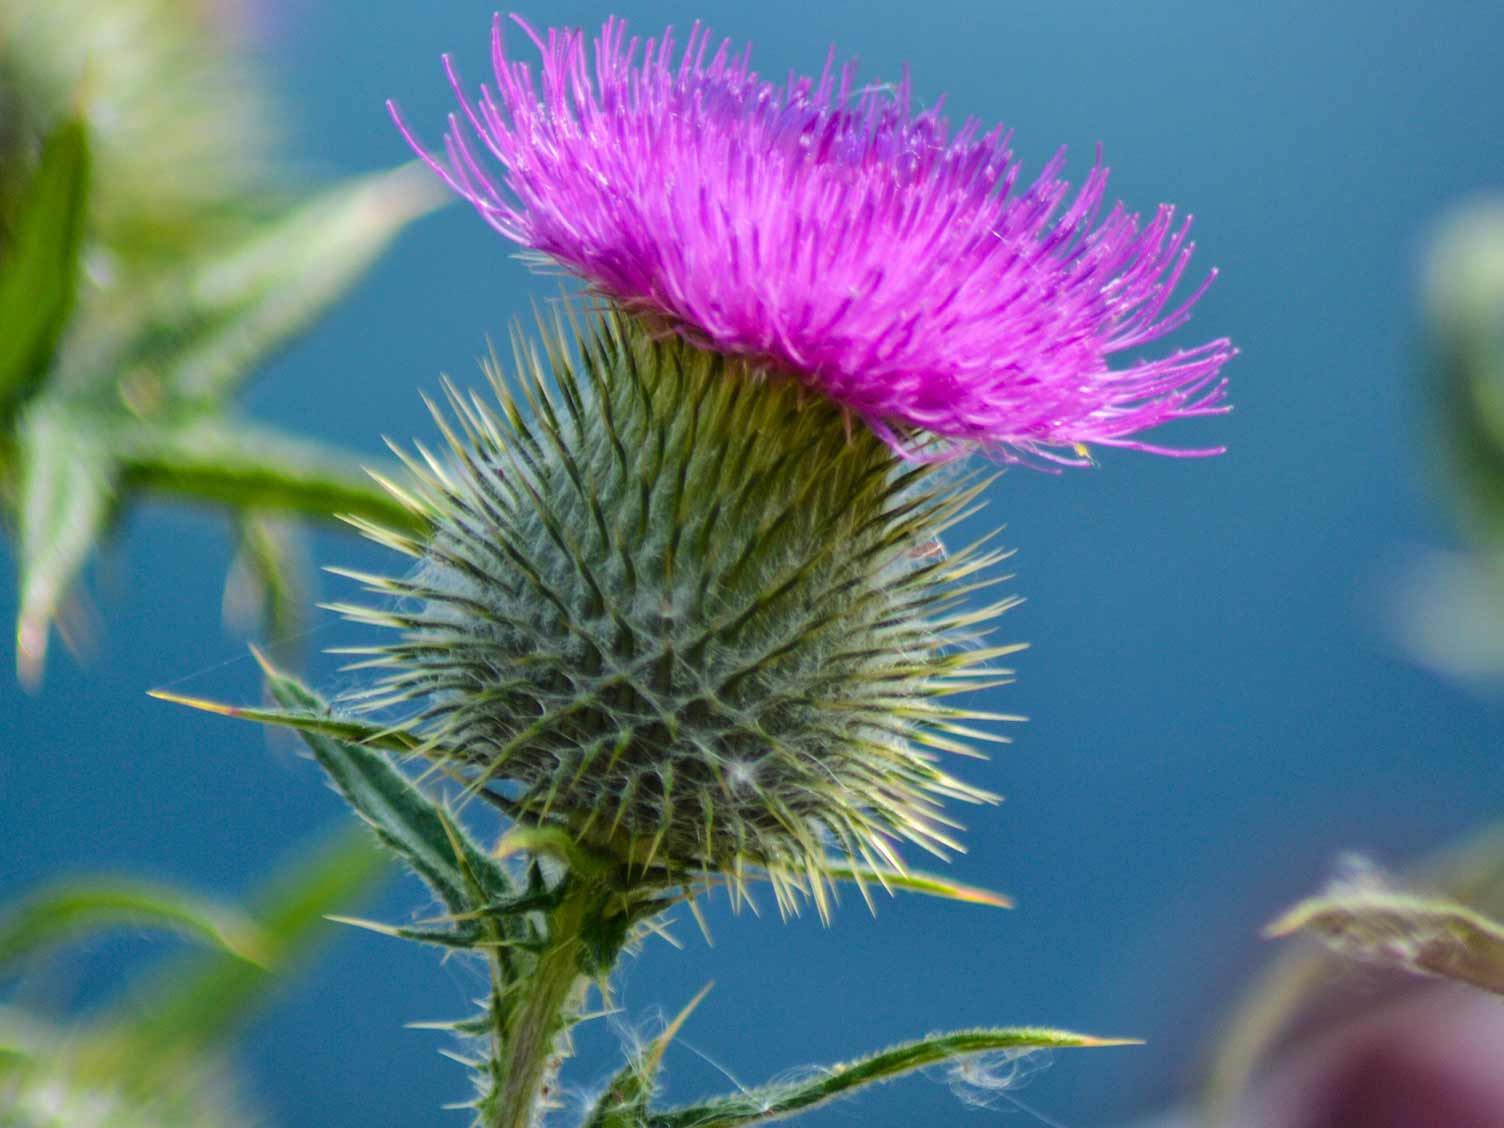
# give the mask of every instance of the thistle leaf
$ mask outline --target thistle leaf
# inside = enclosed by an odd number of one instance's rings
[[[85,934],[123,926],[159,927],[220,948],[241,960],[264,966],[270,960],[274,942],[248,917],[236,909],[184,891],[145,881],[105,877],[90,877],[61,882],[22,903],[0,919],[0,969],[8,968],[35,954]]]
[[[389,925],[381,922],[340,915],[330,915],[328,919],[334,922],[390,937],[451,948],[482,948],[488,946],[488,938],[480,929],[471,927],[467,928],[447,929]]]
[[[36,684],[44,664],[50,627],[64,596],[85,563],[109,517],[116,495],[115,471],[98,436],[84,418],[47,404],[45,409],[30,411],[23,421],[19,442],[18,565],[20,576],[20,607],[17,632],[18,670],[24,683]]]
[[[394,766],[385,754],[369,747],[306,730],[300,734],[341,795],[386,845],[424,879],[452,912],[460,913],[474,907],[475,900],[466,871],[479,882],[487,898],[499,899],[515,895],[513,883],[505,868],[491,857],[426,794]],[[326,710],[323,700],[295,680],[264,664],[271,695],[286,709],[310,713]]]
[[[1264,936],[1277,939],[1301,932],[1311,934],[1338,953],[1362,961],[1419,974],[1453,979],[1504,996],[1504,924],[1448,899],[1380,889],[1352,889],[1304,899],[1264,929]]]
[[[0,420],[8,419],[42,382],[74,302],[87,205],[90,158],[88,134],[82,120],[72,119],[59,123],[46,140],[38,166],[23,197],[14,230],[0,262],[0,414]]]
[[[122,423],[110,432],[111,447],[131,485],[178,493],[228,505],[295,511],[326,519],[335,514],[351,514],[411,526],[412,515],[361,471],[355,458],[334,452],[319,443],[291,436],[271,428],[205,415],[185,423],[136,420]]]
[[[345,180],[259,230],[243,244],[193,270],[164,305],[170,317],[189,319],[179,334],[192,342],[176,351],[164,367],[165,380],[179,398],[190,400],[220,400],[237,386],[273,352],[303,330],[356,283],[406,224],[442,203],[444,198],[414,166]]]
[[[147,695],[156,699],[221,716],[290,729],[303,734],[325,737],[345,742],[357,742],[366,748],[400,752],[412,752],[419,742],[402,730],[312,710],[276,709],[229,705],[205,699],[181,695],[165,690],[151,690]]]
[[[971,1055],[999,1051],[1135,1045],[1141,1043],[1131,1039],[1104,1039],[1062,1031],[1038,1028],[1007,1028],[962,1031],[929,1036],[847,1063],[831,1066],[816,1077],[782,1084],[775,1083],[675,1109],[647,1114],[637,1123],[643,1128],[731,1128],[780,1119],[829,1101],[870,1084],[884,1082],[917,1069]]]

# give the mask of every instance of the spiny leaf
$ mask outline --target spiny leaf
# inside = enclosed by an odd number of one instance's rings
[[[445,929],[390,925],[366,919],[332,914],[327,918],[335,923],[347,925],[389,937],[453,948],[482,948],[488,946],[488,936],[479,929],[472,927]]]
[[[74,303],[87,203],[90,165],[89,141],[86,126],[77,118],[61,122],[47,138],[36,170],[22,199],[14,230],[0,260],[0,422],[8,419],[42,382]]]
[[[156,699],[221,716],[292,729],[298,732],[362,744],[368,748],[410,753],[419,745],[417,739],[403,730],[311,710],[262,708],[249,706],[236,706],[179,694],[166,690],[151,690],[147,695]]]
[[[831,1066],[814,1078],[782,1084],[776,1083],[672,1110],[648,1114],[640,1123],[643,1128],[731,1128],[780,1119],[826,1102],[867,1085],[886,1081],[914,1070],[974,1054],[1002,1051],[1135,1045],[1141,1043],[1131,1039],[1106,1039],[1042,1028],[1005,1028],[962,1031],[929,1036],[847,1063]]]
[[[39,405],[23,419],[18,455],[20,467],[18,541],[20,604],[17,632],[18,669],[24,683],[36,684],[44,665],[50,626],[67,591],[85,563],[107,521],[114,501],[116,486],[113,469],[98,436],[83,419],[53,405]]]
[[[550,911],[558,907],[561,897],[561,891],[557,886],[528,890],[508,899],[490,902],[465,913],[456,914],[445,919],[455,921],[475,920],[484,917],[497,917]]]
[[[487,1036],[493,1030],[494,1022],[490,1014],[482,1013],[459,1019],[443,1020],[421,1020],[404,1023],[405,1029],[446,1031],[473,1037]]]
[[[212,401],[223,397],[272,353],[309,324],[358,280],[405,225],[440,204],[444,198],[416,168],[408,167],[343,181],[261,229],[240,246],[196,268],[173,298],[172,309],[192,320],[180,334],[193,338],[164,365],[165,380],[180,398]]]
[[[1504,996],[1504,925],[1451,900],[1383,889],[1342,890],[1302,901],[1265,928],[1264,936],[1277,939],[1302,931],[1313,935],[1339,954],[1387,967],[1461,981]]]
[[[135,421],[120,423],[109,431],[110,446],[131,485],[173,492],[227,505],[296,511],[327,520],[343,512],[410,528],[413,516],[358,468],[358,460],[317,443],[259,425],[212,416],[203,416],[183,422]]]
[[[249,917],[233,908],[176,888],[139,880],[105,877],[86,877],[58,883],[22,903],[0,919],[0,969],[79,936],[121,926],[156,926],[224,949],[240,959],[265,966],[271,957],[274,943]]]
[[[474,875],[489,900],[515,896],[514,884],[504,867],[481,848],[379,750],[306,730],[300,735],[344,798],[372,828],[380,839],[420,875],[453,913],[462,913],[475,906],[466,871]],[[286,709],[312,714],[327,709],[323,701],[300,683],[263,662],[271,695]]]

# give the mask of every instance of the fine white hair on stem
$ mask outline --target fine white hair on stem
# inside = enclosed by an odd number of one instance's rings
[[[1012,1092],[1022,1088],[1050,1066],[1053,1060],[1047,1050],[1019,1048],[965,1056],[945,1069],[945,1079],[952,1093],[964,1106],[974,1109],[995,1109],[1005,1102]]]

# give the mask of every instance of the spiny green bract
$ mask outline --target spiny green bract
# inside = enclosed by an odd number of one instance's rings
[[[904,839],[936,852],[953,845],[939,800],[993,798],[941,770],[939,753],[969,751],[962,722],[983,714],[947,706],[940,698],[1007,675],[984,664],[1018,647],[978,648],[976,627],[1012,601],[968,610],[964,597],[995,580],[968,580],[1004,554],[972,548],[947,558],[936,537],[969,510],[984,486],[931,464],[901,462],[880,439],[798,385],[668,336],[660,340],[634,319],[608,314],[584,329],[558,321],[543,327],[546,357],[517,341],[517,378],[504,379],[494,358],[487,368],[497,403],[447,387],[451,420],[435,410],[453,457],[407,458],[417,484],[393,489],[431,527],[426,539],[366,525],[366,532],[420,562],[405,579],[355,576],[398,602],[386,608],[338,607],[353,618],[402,630],[402,640],[363,650],[390,673],[356,699],[365,710],[408,709],[406,724],[476,787],[499,786],[525,818],[563,820],[575,834],[644,864],[725,874],[738,890],[750,865],[772,877],[782,905],[803,888],[824,908],[825,867],[832,852],[881,871],[901,864],[894,847]]]

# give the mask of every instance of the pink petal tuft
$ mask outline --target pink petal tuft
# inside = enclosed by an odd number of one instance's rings
[[[463,113],[452,117],[442,161],[426,153],[398,117],[403,135],[441,177],[505,237],[551,258],[630,310],[663,316],[697,342],[786,370],[867,421],[897,446],[937,448],[915,432],[986,447],[1006,459],[1029,455],[1070,463],[1060,448],[1096,443],[1187,456],[1133,437],[1158,423],[1226,411],[1221,367],[1236,352],[1225,338],[1113,369],[1108,357],[1152,342],[1184,324],[1211,277],[1176,305],[1170,299],[1190,260],[1189,221],[1163,205],[1146,221],[1117,204],[1103,212],[1108,172],[1099,160],[1072,198],[1059,153],[1021,192],[1007,132],[969,119],[954,131],[937,109],[913,112],[907,73],[897,85],[856,85],[854,64],[774,85],[752,71],[748,56],[696,24],[680,52],[670,31],[642,42],[613,17],[589,43],[578,29],[538,32],[515,20],[542,57],[540,70],[509,57],[500,16],[491,40],[495,86],[471,98],[445,59]]]

